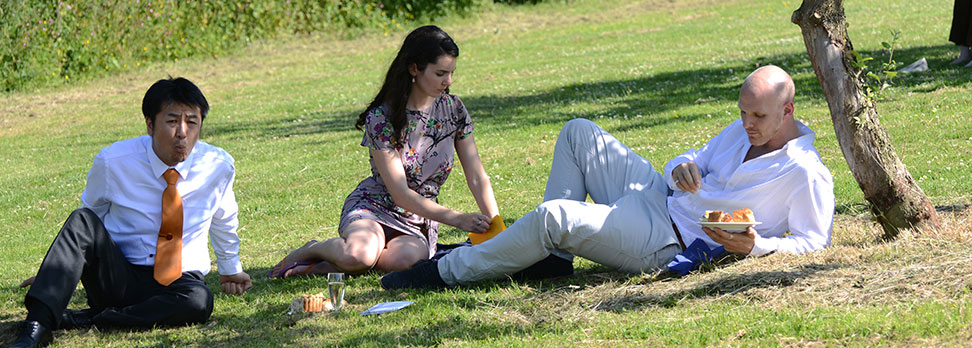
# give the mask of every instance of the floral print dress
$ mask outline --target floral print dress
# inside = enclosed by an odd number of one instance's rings
[[[391,142],[393,126],[386,116],[386,106],[373,109],[366,115],[365,132],[361,145],[373,149],[398,151],[403,164],[408,187],[424,197],[436,201],[441,187],[448,177],[454,165],[455,142],[473,134],[472,120],[460,99],[452,94],[441,94],[426,111],[407,110],[408,120],[401,148],[394,148]],[[427,219],[397,206],[386,188],[374,163],[374,158],[370,158],[371,176],[363,180],[351,194],[346,198],[339,227],[339,233],[342,237],[348,225],[360,219],[368,219],[407,235],[416,236],[427,244],[430,256],[434,253],[437,240],[438,222]]]

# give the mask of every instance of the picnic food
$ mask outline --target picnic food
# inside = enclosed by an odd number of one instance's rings
[[[322,292],[314,295],[302,295],[294,300],[291,306],[291,312],[297,313],[299,312],[314,313],[333,310],[333,306],[328,298],[326,298]]]
[[[712,211],[706,211],[706,221],[711,222],[732,222],[732,215],[727,214],[720,210],[716,210]]]
[[[731,215],[720,210],[708,211],[705,212],[705,220],[709,222],[755,222],[754,214],[752,210],[747,208],[732,211]]]
[[[302,295],[302,303],[303,311],[308,312],[319,312],[323,310],[323,306],[324,298],[323,294],[319,294],[315,295]]]
[[[745,208],[733,211],[732,216],[732,222],[756,222],[754,215],[751,209]]]

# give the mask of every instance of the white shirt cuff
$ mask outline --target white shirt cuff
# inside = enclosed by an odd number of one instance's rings
[[[759,256],[767,254],[772,252],[777,249],[777,244],[775,239],[769,238],[762,238],[757,234],[756,238],[754,241],[754,246],[748,256]]]
[[[238,256],[236,256],[226,260],[217,260],[218,273],[221,275],[231,275],[243,272],[243,268],[240,260]]]

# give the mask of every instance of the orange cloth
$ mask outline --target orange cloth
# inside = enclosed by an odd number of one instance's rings
[[[174,169],[168,169],[163,176],[168,185],[162,194],[162,219],[158,237],[154,269],[154,278],[160,285],[167,286],[182,276],[182,254],[183,214],[182,199],[178,192],[176,185],[180,174]]]
[[[482,243],[494,237],[501,232],[506,229],[506,227],[501,216],[497,215],[492,218],[490,224],[490,228],[486,232],[482,233],[469,233],[469,238],[472,244],[475,245]]]

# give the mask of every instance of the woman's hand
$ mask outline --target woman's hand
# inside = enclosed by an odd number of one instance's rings
[[[462,214],[457,217],[454,224],[450,224],[452,225],[463,230],[463,231],[475,233],[484,233],[490,228],[490,220],[486,215],[471,213],[469,214]]]

